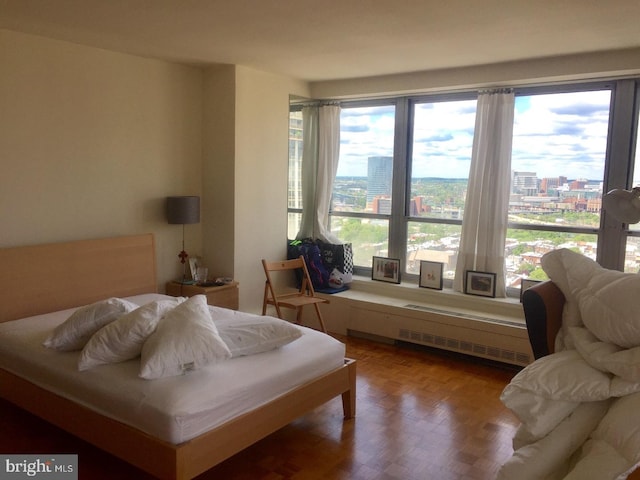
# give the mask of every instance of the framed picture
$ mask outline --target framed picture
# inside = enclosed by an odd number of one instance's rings
[[[419,287],[443,290],[443,269],[444,265],[442,262],[424,261],[420,261],[420,268]]]
[[[373,256],[372,273],[372,279],[386,282],[400,284],[400,260],[391,258]]]
[[[197,275],[197,269],[204,266],[202,260],[202,258],[197,256],[189,256],[188,260],[189,264],[189,271],[191,275],[191,277],[195,282]]]
[[[537,280],[523,279],[521,281],[520,302],[522,302],[523,295],[524,291],[538,283],[541,281]]]
[[[475,295],[490,297],[495,297],[496,289],[496,273],[473,271],[466,271],[465,293]]]

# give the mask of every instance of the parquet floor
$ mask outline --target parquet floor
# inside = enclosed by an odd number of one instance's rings
[[[347,344],[347,355],[358,360],[357,401],[357,417],[343,422],[341,401],[338,397],[200,476],[197,480],[313,480],[317,479],[384,480],[486,480],[493,479],[499,467],[511,454],[511,439],[517,427],[517,419],[499,402],[499,394],[517,370],[483,364],[478,360],[432,351],[381,344],[364,339],[338,337]],[[149,479],[148,475],[1,401],[0,406],[0,452],[79,452],[80,479]]]

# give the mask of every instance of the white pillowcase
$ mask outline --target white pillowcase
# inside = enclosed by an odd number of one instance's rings
[[[153,379],[184,374],[212,363],[222,361],[231,358],[231,353],[227,345],[223,342],[213,321],[204,295],[197,295],[190,298],[169,312],[161,319],[155,332],[149,336],[142,349],[140,377],[146,379]]]
[[[283,346],[301,337],[302,333],[301,329],[286,321],[274,317],[254,315],[238,312],[232,319],[215,323],[222,339],[228,347],[233,357],[252,355],[272,350]],[[216,307],[209,307],[215,320]]]
[[[96,332],[89,340],[83,349],[78,362],[78,369],[82,371],[100,365],[120,362],[135,358],[141,354],[143,344],[146,340],[155,330],[161,318],[167,313],[187,299],[179,297],[177,298],[154,301],[144,305],[108,324]]]
[[[80,308],[73,313],[66,321],[56,327],[48,338],[44,341],[44,346],[61,351],[70,351],[82,349],[92,335],[104,326],[125,314],[137,309],[138,305],[128,301],[118,298],[111,298],[106,300],[97,302]]]

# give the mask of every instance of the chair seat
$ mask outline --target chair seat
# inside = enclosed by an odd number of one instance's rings
[[[296,308],[301,306],[308,305],[316,303],[327,303],[329,301],[322,298],[316,297],[311,297],[303,295],[296,295],[298,296],[284,297],[280,297],[277,302],[282,306],[288,306],[291,308]]]

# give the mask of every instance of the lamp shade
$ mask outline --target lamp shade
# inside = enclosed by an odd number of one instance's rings
[[[603,197],[603,208],[616,219],[624,223],[633,224],[640,222],[640,187],[634,187],[631,191],[627,190],[619,189],[612,190]]]
[[[170,197],[167,197],[166,206],[166,210],[167,220],[169,224],[194,224],[200,222],[200,197],[196,196],[174,196]]]

